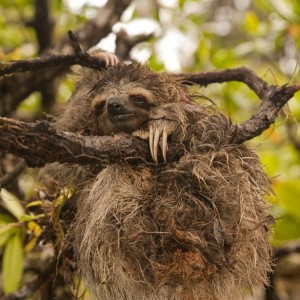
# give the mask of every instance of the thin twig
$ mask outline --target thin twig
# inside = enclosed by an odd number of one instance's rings
[[[83,54],[84,52],[82,47],[79,42],[78,38],[70,29],[68,32],[68,36],[69,38],[73,49],[76,54]]]

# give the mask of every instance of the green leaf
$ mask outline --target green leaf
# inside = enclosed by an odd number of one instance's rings
[[[13,234],[18,230],[16,227],[17,226],[11,226],[11,224],[7,224],[6,226],[0,226],[0,248],[3,247],[11,236]]]
[[[42,205],[42,201],[40,200],[35,200],[37,201],[33,201],[27,204],[26,207],[27,208],[38,206],[41,206]]]
[[[14,219],[10,216],[6,214],[0,213],[0,225],[1,225],[13,222],[16,220]]]
[[[46,217],[46,215],[45,214],[31,215],[24,214],[24,216],[23,214],[20,218],[20,221],[24,221],[27,222],[35,220]]]
[[[4,251],[2,265],[3,263],[2,275],[3,273],[3,289],[6,294],[16,291],[19,288],[23,273],[23,251],[21,235],[20,229],[18,232],[11,236],[7,243]]]
[[[0,248],[4,246],[12,234],[16,232],[17,228],[19,225],[18,223],[14,223],[15,218],[14,220],[12,217],[5,214],[1,214],[0,212]]]
[[[21,215],[25,214],[24,208],[23,207],[20,201],[16,196],[9,192],[5,189],[2,188],[0,192],[0,198],[1,198],[6,209],[12,213],[18,220],[20,219]]]
[[[296,180],[291,180],[283,182],[282,182],[275,187],[275,192],[278,196],[280,203],[280,204],[285,210],[288,214],[292,216],[300,223],[300,200],[299,202],[300,194],[300,180],[298,179],[294,179]]]

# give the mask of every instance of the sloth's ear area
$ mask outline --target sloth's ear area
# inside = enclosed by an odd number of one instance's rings
[[[104,50],[97,48],[99,49],[93,49],[88,51],[88,53],[92,56],[97,58],[100,60],[106,61],[105,62],[107,67],[108,66],[114,66],[118,64],[119,63],[119,59],[118,58],[114,53],[108,52]]]

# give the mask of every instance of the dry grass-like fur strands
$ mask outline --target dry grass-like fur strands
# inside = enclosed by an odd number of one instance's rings
[[[102,172],[92,184],[92,189],[83,194],[79,204],[80,208],[75,229],[77,246],[83,273],[88,274],[87,281],[99,299],[119,298],[124,299],[183,299],[188,296],[192,299],[206,299],[211,293],[211,299],[231,299],[239,295],[241,287],[251,287],[255,284],[265,283],[265,272],[269,270],[270,252],[265,223],[266,215],[266,205],[262,199],[269,183],[260,166],[257,157],[243,146],[237,148],[224,146],[222,150],[182,157],[172,172],[162,172],[156,179],[151,169],[135,170],[128,166],[112,166]],[[139,186],[134,185],[135,181],[128,178],[128,174],[145,178],[145,183],[139,181]],[[249,179],[250,175],[256,174],[256,178]],[[115,187],[110,185],[114,177]],[[165,189],[168,180],[169,189]],[[95,191],[102,191],[101,195]],[[94,284],[100,280],[101,284]]]
[[[64,183],[72,185],[80,190],[77,202],[77,214],[68,234],[71,244],[74,248],[79,271],[87,282],[87,286],[98,299],[156,299],[160,300],[205,299],[240,299],[245,288],[251,289],[255,284],[264,285],[270,268],[271,254],[268,240],[270,227],[265,196],[270,194],[270,185],[257,156],[243,145],[231,144],[234,127],[229,119],[214,108],[194,104],[185,87],[165,74],[156,74],[140,65],[126,66],[119,65],[116,69],[108,68],[106,73],[93,73],[88,89],[85,85],[76,91],[67,109],[56,123],[57,128],[89,134],[92,107],[86,106],[93,100],[90,91],[94,81],[96,90],[108,92],[113,88],[113,96],[121,89],[126,95],[133,86],[151,91],[151,86],[158,100],[150,110],[148,122],[137,130],[137,136],[144,138],[150,135],[148,124],[154,128],[170,130],[169,143],[176,142],[183,144],[186,151],[178,161],[158,165],[148,164],[130,165],[123,161],[96,172],[84,167],[78,168],[73,184],[71,174],[75,172],[66,164],[61,167],[67,169]]]

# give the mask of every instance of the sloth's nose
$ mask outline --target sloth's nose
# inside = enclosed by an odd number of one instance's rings
[[[128,109],[126,107],[126,100],[122,97],[113,97],[108,100],[107,109],[108,107],[108,113],[111,115],[115,115],[124,114],[128,113]]]

